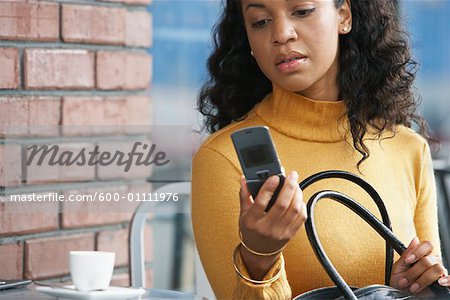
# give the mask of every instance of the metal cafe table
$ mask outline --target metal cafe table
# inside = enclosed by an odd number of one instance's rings
[[[5,290],[0,292],[0,300],[26,300],[28,299],[47,300],[64,299],[62,298],[57,298],[35,290],[35,284],[31,284],[28,286],[23,288],[11,289]],[[127,299],[140,299],[144,300],[148,299],[154,300],[173,299],[196,300],[201,300],[205,298],[203,298],[192,294],[181,292],[167,290],[155,289],[146,289],[146,293],[141,296]],[[66,299],[79,299],[77,298],[63,298]],[[93,297],[92,300],[96,300]]]

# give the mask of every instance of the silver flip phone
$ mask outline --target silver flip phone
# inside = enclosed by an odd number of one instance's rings
[[[241,129],[231,134],[232,141],[236,151],[251,194],[255,199],[263,183],[272,175],[277,175],[280,179],[279,184],[266,209],[266,213],[273,205],[284,182],[285,178],[276,150],[271,138],[269,130],[267,126],[256,126]]]

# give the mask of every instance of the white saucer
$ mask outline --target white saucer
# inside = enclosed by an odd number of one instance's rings
[[[121,299],[119,300],[128,299],[134,299],[139,296],[144,294],[146,292],[145,289],[141,289],[121,287],[115,287],[111,286],[106,290],[100,291],[96,291],[84,292],[76,290],[72,284],[71,286],[57,287],[37,286],[36,289],[37,291],[45,293],[52,296],[59,297],[65,299],[75,299],[94,300],[109,299],[107,300]]]

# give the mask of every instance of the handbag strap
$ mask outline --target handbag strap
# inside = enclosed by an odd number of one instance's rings
[[[336,269],[326,254],[318,237],[314,222],[315,216],[314,212],[315,206],[320,199],[330,199],[335,200],[347,206],[360,216],[367,222],[390,244],[398,248],[402,246],[401,242],[397,240],[390,229],[389,229],[367,210],[359,204],[343,194],[333,191],[321,191],[312,196],[307,205],[308,214],[308,218],[305,224],[306,231],[310,242],[315,253],[320,262],[330,277],[339,289],[346,299],[356,300],[357,298],[351,289]],[[402,252],[400,249],[396,249],[396,251],[400,250]]]
[[[370,225],[384,238],[391,249],[394,249],[401,256],[407,247],[393,234],[392,229],[379,221],[371,212],[349,197],[341,193],[334,191],[322,191],[313,195],[307,204],[308,216],[305,226],[308,237],[315,253],[320,262],[330,277],[344,295],[346,299],[358,299],[342,277],[337,271],[326,254],[319,240],[315,226],[314,217],[314,209],[319,200],[324,199],[331,199],[343,204],[359,215]],[[450,289],[439,285],[437,279],[433,284],[429,286],[433,293],[437,296],[443,299],[450,299]],[[387,219],[389,219],[382,200],[379,204],[384,207]],[[331,178],[326,176],[327,172],[321,172],[325,173],[318,177]],[[303,186],[309,186],[305,180]],[[377,196],[381,201],[377,192],[372,188]],[[356,176],[349,173],[345,176],[349,175]],[[332,173],[337,171],[330,171]],[[378,199],[372,198],[376,201]],[[364,180],[360,178],[364,183]],[[352,181],[353,179],[348,179]]]
[[[351,173],[344,171],[334,170],[330,170],[317,173],[310,176],[298,184],[302,191],[312,184],[318,181],[325,179],[330,179],[334,178],[343,179],[352,182],[356,184],[366,191],[369,196],[374,200],[377,206],[382,218],[383,224],[387,227],[392,231],[390,219],[386,208],[383,201],[376,190],[367,182],[363,179]],[[394,255],[393,248],[386,241],[386,250],[385,273],[385,285],[389,285],[393,265]]]

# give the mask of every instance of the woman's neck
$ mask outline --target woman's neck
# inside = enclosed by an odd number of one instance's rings
[[[256,113],[271,126],[279,131],[284,133],[289,136],[305,140],[323,142],[333,142],[343,140],[348,131],[348,127],[346,115],[346,104],[342,101],[336,101],[337,95],[331,102],[328,98],[330,94],[326,94],[321,100],[313,99],[298,93],[288,91],[276,85],[273,85],[273,93],[267,96],[256,109]]]
[[[316,100],[317,101],[339,101],[339,90],[336,82],[318,82],[318,83],[302,91],[295,92],[298,94],[307,98]]]
[[[334,88],[311,90],[307,90],[296,92],[296,94],[303,96],[307,98],[316,100],[317,101],[325,101],[329,102],[334,101],[340,101],[339,96],[339,92],[337,88],[338,87]]]

